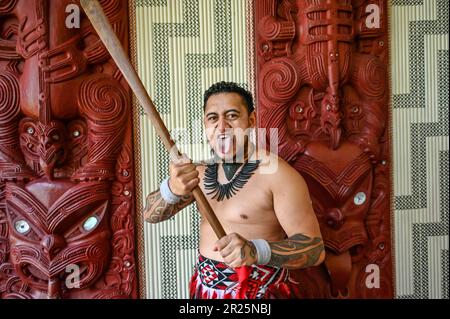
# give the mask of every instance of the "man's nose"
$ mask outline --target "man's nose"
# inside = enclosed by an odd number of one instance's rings
[[[231,128],[231,127],[228,122],[225,118],[219,118],[217,126],[217,131],[218,129],[220,133],[227,133],[225,132]]]

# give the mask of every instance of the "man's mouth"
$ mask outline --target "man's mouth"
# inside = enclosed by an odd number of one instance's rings
[[[230,150],[232,146],[233,142],[233,138],[231,135],[227,134],[219,134],[216,138],[217,146],[219,151],[223,154],[227,154]]]

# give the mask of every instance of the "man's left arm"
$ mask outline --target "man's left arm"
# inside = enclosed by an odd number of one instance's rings
[[[226,263],[232,267],[255,264],[266,264],[272,266],[293,269],[305,268],[318,265],[324,261],[325,251],[318,222],[313,209],[307,185],[302,176],[286,162],[280,159],[278,170],[270,179],[275,214],[288,238],[278,241],[248,240],[236,233],[232,233],[217,241],[215,250],[220,252]]]
[[[324,246],[321,237],[312,237],[299,233],[284,240],[276,242],[268,242],[271,250],[271,257],[268,265],[278,267],[293,269],[305,268],[318,265],[323,261],[324,255]]]
[[[302,176],[292,167],[282,160],[280,160],[279,167],[279,171],[273,179],[271,187],[273,195],[274,209],[280,223],[288,237],[284,240],[269,243],[271,254],[268,265],[278,267],[288,268],[292,269],[305,268],[318,265],[323,262],[325,255],[325,250],[318,222],[313,209],[312,204],[307,185]]]

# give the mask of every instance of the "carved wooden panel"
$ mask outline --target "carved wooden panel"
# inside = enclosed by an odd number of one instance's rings
[[[130,92],[121,75],[84,14],[77,0],[0,0],[0,298],[137,298],[137,282],[134,251],[133,181]],[[102,6],[126,48],[128,43],[127,0],[102,0]],[[66,27],[66,18],[73,10],[65,11],[70,3],[81,10],[80,27],[70,28]]]
[[[300,172],[308,184],[327,250],[326,260],[323,265],[298,272],[299,284],[305,298],[393,298],[390,216],[390,164],[388,63],[387,0],[257,0],[256,12],[258,111],[259,127],[278,129],[279,143],[279,154]]]

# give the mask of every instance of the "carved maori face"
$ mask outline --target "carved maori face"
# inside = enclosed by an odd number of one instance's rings
[[[341,120],[342,116],[340,111],[339,98],[338,96],[327,93],[324,97],[321,104],[321,125],[322,129],[330,138],[331,146],[333,149],[337,149],[340,143],[342,132],[341,124]]]
[[[23,281],[32,287],[44,292],[53,297],[57,297],[61,294],[61,290],[68,287],[63,285],[70,274],[79,274],[79,279],[75,277],[70,288],[74,287],[83,289],[96,281],[102,273],[108,261],[110,249],[109,244],[110,232],[108,222],[109,184],[102,182],[88,182],[75,185],[71,182],[65,181],[54,181],[50,183],[43,179],[28,184],[23,188],[12,183],[6,183],[6,207],[9,227],[10,255],[16,272]]]
[[[52,180],[55,165],[62,163],[66,157],[65,142],[65,127],[63,123],[59,121],[52,121],[46,125],[34,120],[30,118],[25,118],[21,120],[19,127],[21,148],[26,156],[26,157],[38,162],[46,177]]]
[[[366,214],[370,207],[372,187],[372,168],[368,156],[361,151],[357,146],[351,143],[344,143],[337,151],[331,151],[324,143],[316,142],[308,145],[307,149],[294,166],[302,173],[310,188],[314,209],[321,225],[321,230],[326,246],[337,254],[341,254],[351,249],[358,250],[368,240],[364,222]]]

